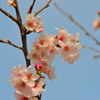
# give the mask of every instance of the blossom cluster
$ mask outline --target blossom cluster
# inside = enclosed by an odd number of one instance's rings
[[[35,20],[34,15],[35,14],[30,14],[28,13],[26,17],[26,23],[24,24],[25,28],[30,30],[31,31],[37,32],[38,33],[42,33],[44,31],[43,28],[43,23],[40,21],[42,20],[40,16],[38,16]]]
[[[66,61],[70,64],[73,64],[75,60],[76,61],[79,57],[80,59],[80,54],[79,49],[83,47],[83,44],[82,44],[78,41],[79,33],[78,33],[74,35],[72,35],[69,33],[68,32],[65,28],[64,30],[64,27],[59,28],[61,29],[55,28],[59,31],[56,37],[58,41],[58,45],[60,46],[60,52],[63,59],[61,62]]]
[[[63,28],[65,27],[61,27],[61,29],[55,28],[59,31],[57,35],[58,36],[52,35],[54,34],[49,35],[45,32],[43,35],[42,33],[38,39],[38,36],[35,40],[35,42],[32,42],[31,47],[32,45],[32,49],[31,51],[28,55],[27,58],[30,59],[33,64],[38,63],[36,64],[41,64],[41,66],[40,71],[46,74],[47,74],[48,77],[51,81],[57,77],[55,73],[54,75],[55,67],[51,67],[52,61],[53,60],[55,59],[55,55],[58,55],[60,52],[62,57],[63,58],[62,62],[64,61],[68,61],[69,64],[73,64],[75,60],[77,60],[80,56],[80,54],[79,49],[82,48],[83,45],[79,42],[78,41],[79,33],[75,34],[77,35],[72,35],[69,33],[68,33],[66,29]],[[58,50],[57,46],[61,47],[60,48],[60,51]]]
[[[27,69],[21,64],[16,68],[14,65],[11,71],[12,73],[10,77],[11,79],[9,80],[10,84],[14,86],[15,88],[15,96],[17,99],[15,100],[39,100],[35,97],[37,97],[37,95],[42,94],[45,90],[44,88],[43,90],[43,85],[45,85],[45,81],[44,78],[40,78],[38,74],[34,73],[34,69],[33,66],[29,65]]]

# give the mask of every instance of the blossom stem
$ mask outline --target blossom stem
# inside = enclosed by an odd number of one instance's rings
[[[57,9],[67,17],[74,23],[84,31],[86,35],[93,39],[99,46],[100,44],[100,42],[93,36],[81,25],[75,20],[73,18],[71,14],[68,14],[63,11],[57,4],[54,0],[54,4]]]
[[[49,0],[46,5],[39,10],[40,11],[35,12],[34,16],[35,16],[43,10],[48,7],[49,7],[49,3],[53,0]]]

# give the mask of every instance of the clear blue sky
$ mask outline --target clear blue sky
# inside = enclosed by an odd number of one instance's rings
[[[62,60],[61,55],[57,56],[52,65],[54,67],[55,65],[56,69],[57,79],[53,80],[53,82],[51,82],[46,76],[46,90],[43,94],[42,100],[100,100],[100,58],[99,58],[95,60],[94,61],[93,56],[97,54],[96,52],[83,48],[80,50],[81,56],[79,60],[75,61],[73,65],[70,65],[66,62],[61,63],[60,61]],[[25,62],[23,54],[21,51],[9,45],[0,43],[0,99],[3,100],[15,100],[14,93],[14,87],[10,85],[8,81],[10,78],[11,72],[10,74],[10,69],[12,69],[12,66],[16,66],[16,68],[18,64],[23,64],[25,67]],[[92,23],[97,16],[98,18],[97,11],[98,10],[100,10],[100,0],[55,0],[58,4],[65,12],[70,13],[71,13],[74,18],[75,19],[82,25],[94,36],[99,40],[100,40],[100,30],[97,30],[94,34],[92,27]],[[44,32],[47,32],[48,34],[52,34],[51,33],[56,35],[58,31],[54,29],[56,28],[55,27],[61,28],[59,27],[63,26],[67,29],[69,33],[74,34],[77,32],[80,32],[80,37],[79,41],[83,44],[85,45],[94,47],[100,50],[100,47],[90,38],[86,36],[84,32],[67,18],[60,12],[56,9],[53,3],[54,2],[51,2],[49,7],[43,11],[39,14],[38,15],[42,17],[42,21],[44,24]],[[9,40],[13,43],[17,45],[21,46],[21,42],[19,30],[17,25],[10,19],[0,12],[0,38],[4,39],[5,40]],[[23,25],[25,22],[25,17],[28,9],[32,1],[33,0],[18,0],[20,10],[23,22]],[[6,6],[7,0],[0,0],[0,7],[1,7],[8,12],[14,16],[16,16],[13,7]],[[34,7],[33,12],[33,13],[38,10],[45,5],[48,0],[37,0]],[[28,50],[30,53],[31,47],[30,45],[31,41],[34,41],[35,37],[39,37],[40,34],[33,33],[29,35],[28,36],[27,40],[28,44]]]

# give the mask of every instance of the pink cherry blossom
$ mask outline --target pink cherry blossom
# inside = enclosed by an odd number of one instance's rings
[[[21,72],[22,75],[21,80],[23,80],[27,85],[31,87],[35,85],[35,81],[40,77],[35,73],[34,74],[34,70],[33,66],[30,65],[27,69],[28,70],[23,70],[25,71]]]
[[[11,71],[12,73],[10,77],[11,78],[15,78],[23,76],[21,75],[21,71],[26,70],[24,66],[21,64],[20,65],[19,64],[17,68],[14,66],[13,66]]]
[[[64,28],[64,27],[59,28],[61,29],[55,28],[59,31],[57,35],[58,40],[59,40],[65,43],[66,42],[67,42],[70,37],[70,33],[67,33],[69,32],[65,29]]]
[[[100,29],[100,18],[96,18],[92,24],[94,31],[96,31],[99,27]]]
[[[8,1],[7,5],[10,6],[11,6],[15,3],[14,2],[13,0],[8,0]]]
[[[36,98],[27,97],[21,94],[19,94],[15,92],[15,96],[17,99],[15,100],[39,100]]]
[[[74,43],[77,42],[78,42],[78,41],[80,34],[78,33],[74,34],[76,35],[71,35],[71,37],[70,41]]]
[[[27,14],[26,19],[25,26],[24,24],[25,28],[38,33],[42,33],[44,31],[43,28],[43,23],[41,21],[41,17],[39,16],[35,19],[33,14]]]
[[[52,50],[51,48],[49,55],[50,53],[50,57],[53,61],[55,59],[54,55],[58,55],[59,53],[58,48],[56,46],[52,46]]]
[[[27,55],[27,59],[30,59],[33,64],[36,63],[38,62],[36,61],[38,61],[40,57],[40,53],[38,52],[33,48],[31,51],[31,53]]]
[[[48,78],[52,81],[54,81],[52,80],[57,78],[57,75],[55,73],[54,75],[55,67],[51,67],[53,66],[49,67],[42,67],[41,70],[43,73],[47,74]]]
[[[41,21],[42,18],[39,16],[35,19],[35,25],[34,23],[35,27],[34,30],[39,33],[43,32],[43,23]]]
[[[36,44],[38,44],[43,47],[45,47],[49,40],[47,38],[48,35],[45,31],[45,33],[40,35],[40,37],[35,39]]]
[[[64,43],[60,41],[59,42],[60,47],[61,45],[60,52],[63,59],[68,58],[69,58],[70,54],[71,54],[75,53],[73,52],[74,48],[74,45],[70,42],[69,41],[65,43]]]
[[[32,87],[32,95],[34,95],[34,91],[35,92],[39,93],[37,95],[40,93],[41,94],[46,90],[42,88],[44,87],[41,87],[45,84],[45,80],[42,78],[41,78],[36,82],[34,87]]]

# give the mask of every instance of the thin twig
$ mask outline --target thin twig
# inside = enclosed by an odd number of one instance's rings
[[[30,14],[32,11],[36,0],[34,0],[31,6],[30,7]]]
[[[83,46],[84,48],[92,50],[98,53],[100,53],[100,51],[92,47],[91,47],[84,45]]]
[[[39,10],[40,11],[35,12],[34,16],[35,16],[43,10],[48,7],[49,7],[49,3],[53,0],[49,0],[45,6]]]
[[[84,31],[86,35],[93,39],[99,46],[100,44],[100,42],[93,36],[81,25],[76,21],[74,20],[71,14],[69,14],[69,15],[62,10],[57,4],[55,1],[53,2],[56,8],[67,17],[79,27]]]
[[[99,58],[100,58],[100,55],[96,55],[95,54],[94,59]]]
[[[0,39],[1,44],[2,43],[5,43],[10,45],[14,47],[22,50],[23,48],[16,45],[10,42],[9,40],[5,41],[2,39]]]
[[[17,17],[21,23],[21,20],[22,22],[21,18],[18,6],[17,0],[14,0],[14,4],[17,6],[15,8]]]
[[[15,22],[17,22],[17,18],[14,17],[7,12],[1,8],[0,7],[0,11],[4,14]]]

